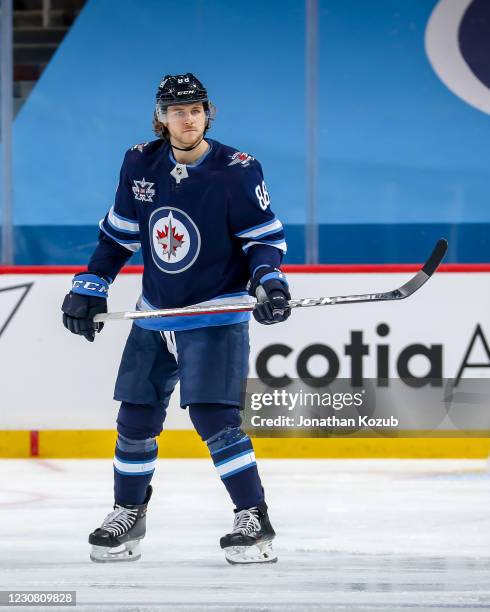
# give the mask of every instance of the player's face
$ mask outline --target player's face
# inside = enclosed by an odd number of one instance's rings
[[[172,141],[177,141],[185,146],[189,146],[193,144],[198,140],[202,138],[206,124],[207,118],[202,102],[197,104],[193,104],[169,106],[166,115],[166,126],[170,134]]]

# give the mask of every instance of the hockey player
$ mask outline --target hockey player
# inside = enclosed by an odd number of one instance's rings
[[[134,146],[125,154],[114,204],[100,223],[99,241],[85,272],[75,275],[71,290],[62,304],[64,326],[92,342],[98,329],[92,318],[98,313],[105,313],[109,286],[134,252],[141,248],[144,262],[142,292],[136,307],[141,310],[182,307],[194,304],[226,304],[249,294],[260,301],[253,314],[260,324],[283,322],[290,315],[288,283],[279,268],[286,247],[282,224],[271,211],[270,200],[259,162],[249,155],[205,137],[216,111],[202,83],[191,73],[164,77],[158,88],[153,125],[157,140]],[[230,563],[276,562],[271,543],[274,536],[250,438],[240,429],[240,391],[248,371],[249,344],[248,331],[249,312],[184,317],[139,319],[132,327],[122,358],[113,397],[121,403],[117,419],[118,434],[114,460],[114,510],[89,537],[92,561],[137,560],[140,556],[138,542],[144,537],[147,506],[153,490],[150,485],[157,458],[157,436],[161,433],[170,396],[179,379],[182,408],[188,407],[193,426],[206,443],[215,466],[235,506],[234,528],[219,541]]]

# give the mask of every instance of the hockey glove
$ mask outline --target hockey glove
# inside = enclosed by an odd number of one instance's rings
[[[96,314],[107,312],[107,302],[108,288],[109,284],[107,280],[95,274],[86,272],[75,275],[72,282],[72,290],[65,297],[61,308],[63,312],[63,324],[72,333],[84,336],[88,341],[93,342],[95,338],[95,331],[100,332],[103,327],[103,323],[94,323],[93,319]]]
[[[258,303],[253,312],[254,317],[259,323],[267,325],[284,321],[289,317],[291,312],[288,302],[291,298],[289,291],[288,284],[284,274],[278,269],[267,265],[257,268],[250,283],[249,294],[257,298]]]

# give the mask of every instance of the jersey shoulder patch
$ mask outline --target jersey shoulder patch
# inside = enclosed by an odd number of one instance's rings
[[[126,153],[125,161],[130,164],[134,164],[147,163],[147,160],[156,154],[158,154],[162,147],[165,147],[166,143],[161,139],[150,141],[133,145]]]
[[[255,159],[254,157],[244,152],[237,151],[229,156],[230,160],[227,166],[234,166],[239,164],[243,167],[248,167]]]
[[[146,142],[138,144],[137,144],[131,147],[130,150],[133,151],[138,151],[141,153],[143,153],[144,147],[146,147],[149,143],[150,142]]]

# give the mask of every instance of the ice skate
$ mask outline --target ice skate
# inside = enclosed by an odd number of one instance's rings
[[[273,563],[277,561],[277,555],[273,552],[272,543],[275,533],[271,525],[267,512],[266,504],[235,512],[235,517],[232,532],[220,538],[220,546],[224,551],[226,560],[231,564],[268,563]]]
[[[140,542],[144,537],[146,532],[146,516],[147,506],[152,493],[152,487],[149,485],[144,503],[140,505],[123,506],[115,504],[113,511],[104,520],[101,526],[89,535],[89,542],[92,546],[90,558],[93,562],[109,562],[136,561],[141,557]]]

